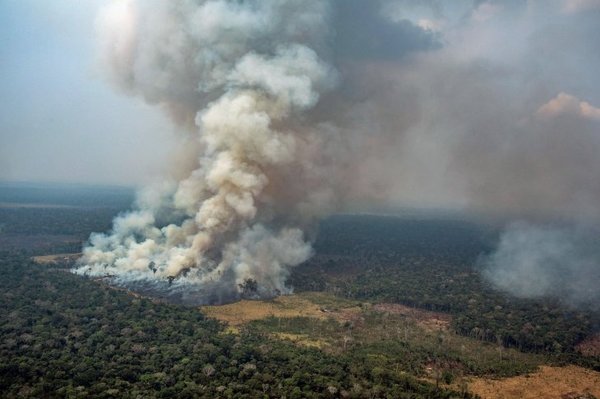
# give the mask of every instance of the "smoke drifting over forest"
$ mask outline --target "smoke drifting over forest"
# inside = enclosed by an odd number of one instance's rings
[[[113,1],[98,15],[99,60],[110,81],[122,92],[141,98],[169,115],[182,132],[181,147],[168,167],[171,178],[142,190],[134,210],[117,218],[110,233],[92,235],[77,273],[113,277],[117,284],[164,290],[192,302],[221,301],[237,298],[248,280],[257,282],[257,295],[266,296],[289,290],[284,284],[291,268],[309,258],[317,220],[340,209],[395,204],[460,207],[476,211],[510,214],[517,218],[561,217],[577,222],[595,220],[600,216],[600,135],[600,83],[596,76],[600,66],[599,24],[600,8],[597,1],[436,1],[385,0],[173,1]],[[518,257],[555,239],[532,228],[512,228],[506,234],[490,264],[511,264],[490,278],[502,288],[521,295],[547,294],[558,281],[548,277],[545,289],[517,287],[512,276],[532,272],[539,276],[555,275],[557,268],[530,267],[532,263],[516,261],[506,250]],[[575,243],[562,254],[551,254],[552,262],[566,264],[579,258],[571,255],[580,247]],[[597,267],[599,257],[586,252],[585,269]],[[569,268],[576,286],[582,267]],[[518,234],[517,248],[512,251],[514,234]]]
[[[525,298],[544,297],[558,297],[573,306],[587,306],[599,311],[600,295],[598,284],[600,277],[600,246],[598,240],[598,231],[581,228],[540,227],[524,223],[515,223],[507,228],[501,238],[497,251],[483,260],[484,274],[492,282],[502,289],[516,296]]]

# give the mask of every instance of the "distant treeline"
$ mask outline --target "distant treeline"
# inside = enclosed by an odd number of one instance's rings
[[[0,203],[37,204],[65,205],[83,207],[99,207],[128,208],[131,204],[134,198],[134,189],[128,187],[112,186],[101,186],[85,185],[67,184],[0,182]]]
[[[4,208],[0,207],[0,234],[43,235],[73,235],[84,239],[88,237],[91,232],[104,232],[111,228],[112,220],[121,210],[114,208]]]

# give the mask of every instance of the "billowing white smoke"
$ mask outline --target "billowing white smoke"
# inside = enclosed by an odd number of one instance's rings
[[[256,281],[259,296],[285,291],[284,281],[291,267],[310,256],[311,227],[316,219],[341,204],[352,209],[381,205],[456,206],[525,218],[553,216],[589,220],[600,218],[598,84],[598,41],[597,10],[565,9],[563,0],[545,2],[361,0],[121,0],[106,6],[98,21],[101,44],[101,63],[115,86],[165,110],[182,130],[190,131],[171,168],[175,180],[146,189],[138,200],[137,210],[116,219],[111,234],[92,236],[77,273],[99,276],[111,275],[116,283],[189,296],[188,302],[221,301],[239,297],[243,283]],[[522,296],[549,293],[541,276],[546,264],[567,264],[568,258],[545,250],[551,246],[530,231],[529,240],[516,240],[511,229],[488,264],[497,266],[492,280]],[[575,243],[585,235],[578,234],[568,242],[587,259],[600,259]],[[572,267],[574,280],[590,275],[598,282],[591,268]]]
[[[117,217],[111,234],[93,234],[75,272],[93,276],[111,275],[117,284],[186,295],[182,300],[193,302],[219,301],[236,298],[249,286],[254,294],[266,296],[286,291],[285,283],[289,269],[311,256],[311,247],[303,231],[321,212],[330,207],[334,196],[321,177],[318,166],[329,135],[310,127],[299,128],[305,111],[317,104],[320,95],[336,86],[337,74],[319,54],[328,35],[329,4],[319,0],[253,1],[190,1],[117,1],[106,8],[98,22],[103,47],[102,60],[114,82],[126,91],[165,108],[178,124],[194,132],[188,141],[194,153],[192,167],[177,173],[185,177],[177,182],[150,189],[138,201],[138,210]]]
[[[600,301],[600,291],[597,286],[600,279],[600,248],[598,244],[598,229],[563,227],[541,227],[521,222],[512,224],[503,232],[495,252],[483,259],[484,275],[499,288],[519,297],[530,298],[549,297],[559,299],[573,306],[586,305],[598,310]]]

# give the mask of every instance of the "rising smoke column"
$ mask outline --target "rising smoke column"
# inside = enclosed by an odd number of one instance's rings
[[[369,0],[295,1],[224,0],[167,2],[148,0],[114,2],[100,16],[101,60],[110,79],[119,89],[165,110],[189,135],[173,166],[175,181],[146,189],[135,211],[118,218],[110,235],[94,235],[77,272],[99,276],[114,275],[115,282],[131,287],[140,283],[174,292],[218,293],[224,301],[239,296],[239,284],[252,277],[266,296],[281,289],[289,268],[309,256],[311,224],[339,204],[370,211],[378,205],[450,206],[532,220],[562,218],[595,222],[600,218],[600,152],[598,81],[598,20],[600,7],[563,0],[545,2]],[[191,301],[222,300],[202,297]]]
[[[304,231],[319,214],[330,207],[335,196],[322,177],[320,151],[334,135],[318,131],[322,126],[304,126],[304,113],[318,102],[320,95],[334,87],[337,79],[336,71],[324,60],[324,43],[328,36],[329,4],[320,0],[256,1],[188,1],[172,2],[158,1],[118,1],[108,6],[98,20],[102,49],[101,59],[111,79],[121,90],[164,108],[176,123],[192,132],[188,142],[193,153],[193,162],[177,173],[184,177],[179,181],[148,190],[152,194],[138,200],[138,209],[116,218],[110,234],[93,234],[75,273],[93,276],[111,276],[116,284],[142,289],[160,290],[189,302],[223,301],[239,297],[242,284],[250,280],[257,282],[258,296],[286,292],[285,282],[289,269],[311,256],[311,247]]]

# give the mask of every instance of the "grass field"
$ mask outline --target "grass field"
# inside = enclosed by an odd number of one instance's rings
[[[205,306],[201,307],[202,312],[209,316],[225,322],[232,326],[238,326],[253,321],[272,317],[282,318],[307,317],[325,320],[330,316],[341,320],[357,310],[357,302],[343,300],[321,293],[302,293],[297,295],[281,296],[267,301],[249,300],[242,300],[238,302],[219,306]]]
[[[60,254],[35,256],[32,258],[36,263],[41,264],[63,264],[70,261],[74,261],[81,257],[81,253],[62,253]]]
[[[572,365],[564,367],[541,366],[538,372],[520,376],[497,380],[491,379],[475,379],[469,382],[468,386],[469,390],[479,395],[484,399],[535,399],[539,398],[556,399],[587,399],[592,397],[600,397],[600,373]]]

